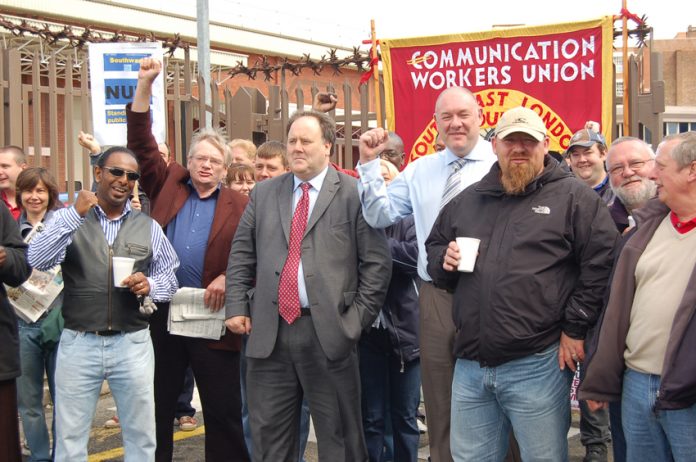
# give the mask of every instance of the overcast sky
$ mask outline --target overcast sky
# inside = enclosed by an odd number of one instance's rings
[[[370,19],[375,18],[377,35],[386,38],[414,37],[490,30],[493,25],[512,24],[540,25],[589,19],[620,13],[622,1],[618,0],[487,0],[476,2],[469,0],[425,0],[417,1],[341,0],[337,1],[317,0],[209,0],[211,21],[219,21],[296,36],[348,47],[359,45],[362,39],[369,39]],[[649,25],[654,28],[655,39],[673,38],[677,32],[684,32],[690,24],[696,26],[696,2],[692,0],[628,0],[628,10],[640,16],[647,15]],[[181,8],[195,16],[195,0],[155,0],[150,4],[160,3],[164,9]]]

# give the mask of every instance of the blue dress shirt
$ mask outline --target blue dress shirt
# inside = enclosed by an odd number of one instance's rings
[[[385,228],[409,215],[414,215],[419,252],[418,257],[418,274],[423,280],[432,281],[427,272],[427,255],[424,244],[438,215],[442,196],[450,171],[450,164],[458,158],[448,149],[411,161],[387,188],[381,174],[379,158],[357,167],[360,176],[358,187],[364,217],[368,224],[377,228]],[[459,172],[461,180],[460,191],[481,179],[490,169],[497,159],[489,142],[479,138],[474,148],[466,157],[468,160]]]
[[[188,186],[191,191],[185,203],[171,222],[167,225],[166,234],[180,259],[180,265],[176,275],[180,287],[202,288],[202,279],[205,255],[216,207],[220,185],[211,196],[201,199],[189,179]]]

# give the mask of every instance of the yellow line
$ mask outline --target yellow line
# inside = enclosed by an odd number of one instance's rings
[[[110,460],[124,455],[124,449],[121,447],[115,448],[110,450],[88,456],[88,462],[101,462]]]
[[[198,427],[194,430],[190,431],[178,431],[174,433],[173,440],[178,441],[196,436],[202,435],[205,433],[205,429],[204,425]]]
[[[124,455],[124,449],[121,447],[112,449],[91,455],[88,458],[88,462],[104,462]],[[205,433],[205,426],[201,426],[192,431],[178,431],[174,433],[173,438],[174,441],[178,441],[189,438],[202,435]]]

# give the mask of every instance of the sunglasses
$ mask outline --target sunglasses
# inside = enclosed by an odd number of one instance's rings
[[[115,177],[118,178],[122,177],[125,173],[128,181],[135,181],[140,178],[140,174],[136,172],[128,171],[121,168],[113,167],[102,167],[102,169],[109,171],[110,174]]]

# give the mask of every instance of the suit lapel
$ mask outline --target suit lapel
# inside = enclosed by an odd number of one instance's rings
[[[292,213],[294,177],[292,173],[285,174],[285,178],[280,182],[278,194],[278,201],[280,221],[287,244],[289,240]]]
[[[337,172],[331,167],[329,166],[325,179],[318,196],[305,230],[304,236],[306,236],[324,213],[333,199],[340,186],[340,181]]]
[[[229,215],[233,209],[231,206],[231,197],[223,192],[222,186],[218,192],[218,196],[215,209],[214,216],[209,235],[208,242],[208,247],[213,240],[214,240],[216,236],[223,228],[228,221]]]

